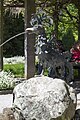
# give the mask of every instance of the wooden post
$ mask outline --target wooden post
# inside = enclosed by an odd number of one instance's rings
[[[0,45],[3,41],[3,0],[0,0]],[[0,71],[3,70],[3,49],[4,48],[0,47]]]
[[[34,49],[35,42],[35,38],[34,34],[30,34],[26,33],[25,36],[25,44],[24,42],[25,46],[24,44],[25,49],[24,47],[25,51],[25,78],[28,79],[34,76],[35,72],[35,47]],[[31,15],[35,13],[35,0],[25,0],[25,29],[28,28],[32,27],[31,26],[30,24],[31,16]]]

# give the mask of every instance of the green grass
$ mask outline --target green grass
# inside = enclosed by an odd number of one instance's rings
[[[24,78],[24,64],[22,63],[18,63],[14,64],[5,64],[4,67],[4,71],[13,73],[14,77],[17,77]],[[47,76],[48,74],[48,70],[46,68],[44,71],[44,75]],[[76,69],[74,72],[74,76],[78,76],[78,71]],[[37,74],[37,70],[36,73],[34,74]]]
[[[24,64],[23,63],[19,63],[17,64],[5,64],[3,68],[4,70],[4,71],[13,73],[14,75],[14,77],[24,77]]]

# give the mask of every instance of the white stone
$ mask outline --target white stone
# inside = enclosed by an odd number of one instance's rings
[[[25,118],[25,120],[53,120],[51,119],[58,120],[68,120],[72,118],[74,116],[76,107],[76,97],[74,89],[72,88],[62,80],[60,79],[55,78],[55,79],[42,76],[44,77],[35,77],[25,81],[16,86],[13,92],[15,96],[14,102],[13,104],[14,112],[16,120],[22,120],[22,118]]]

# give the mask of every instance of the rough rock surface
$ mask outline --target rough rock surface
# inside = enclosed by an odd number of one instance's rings
[[[0,120],[15,120],[15,118],[12,110],[10,109],[12,108],[4,108],[3,111],[3,113],[0,113]]]
[[[76,96],[74,91],[73,88],[69,87],[63,80],[55,78],[55,79],[42,76],[44,77],[35,77],[25,81],[16,86],[13,92],[15,97],[14,96],[14,101],[13,106],[15,118],[17,120],[67,120],[72,119],[75,113],[76,105]]]

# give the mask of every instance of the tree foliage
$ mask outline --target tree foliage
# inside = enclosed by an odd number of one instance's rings
[[[56,30],[57,38],[61,40],[64,38],[67,33],[69,37],[70,34],[68,34],[71,29],[72,34],[75,38],[75,40],[78,40],[79,22],[80,21],[79,16],[79,12],[80,6],[79,8],[80,2],[79,0],[35,0],[36,10],[38,14],[39,17],[43,17],[43,20],[46,14],[47,18],[47,19],[43,21],[47,36],[50,39],[51,34],[55,32]],[[24,19],[22,13],[16,15],[10,12],[11,11],[11,7],[9,10],[4,13],[4,40],[5,40],[18,33],[24,31]],[[18,53],[20,55],[22,54],[23,56],[23,44],[24,44],[23,40],[24,38],[22,37],[20,37],[8,43],[4,46],[4,54],[5,54],[9,53],[9,49],[10,51],[10,55],[12,52],[14,56],[15,55]],[[4,0],[4,5],[24,5],[24,0]],[[54,22],[51,24],[47,24],[50,22],[49,19]],[[16,49],[16,54],[15,52]],[[68,39],[67,37],[66,39]]]
[[[46,1],[40,0],[38,1],[36,0],[36,5],[38,6],[37,9],[40,9],[40,15],[41,13],[42,15],[41,10],[45,12],[46,15],[50,17],[53,21],[53,25],[46,26],[46,29],[47,33],[52,34],[52,31],[54,34],[54,30],[57,35],[57,39],[63,40],[61,39],[65,38],[65,37],[66,34],[71,35],[69,34],[68,34],[71,29],[72,36],[76,39],[74,40],[78,40],[78,32],[79,34],[78,30],[79,30],[78,28],[80,19],[79,18],[78,9],[79,11],[78,6],[78,4],[74,4],[76,3],[70,0],[52,0],[48,1],[50,0],[44,0]],[[73,41],[72,39],[71,41]],[[39,12],[38,13],[39,15]]]
[[[72,4],[69,4],[66,9],[67,9],[68,13],[63,9],[61,10],[61,16],[59,16],[60,22],[59,22],[59,36],[61,38],[64,36],[64,34],[68,32],[68,30],[70,31],[71,30],[74,36],[76,41],[79,38],[77,37],[78,36],[78,23],[77,23],[77,19],[78,19],[78,9],[75,7],[75,5]],[[69,13],[69,14],[68,13]]]

